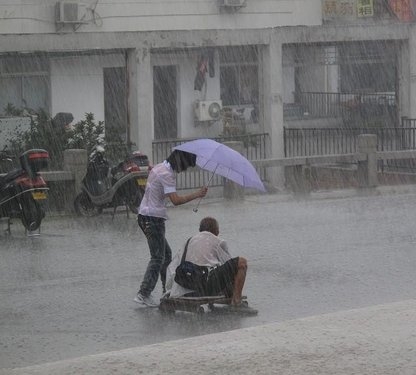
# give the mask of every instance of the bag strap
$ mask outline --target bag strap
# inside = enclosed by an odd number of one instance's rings
[[[181,260],[181,264],[184,263],[185,259],[186,259],[186,255],[188,247],[189,242],[192,237],[190,237],[187,241],[185,246],[183,254]]]

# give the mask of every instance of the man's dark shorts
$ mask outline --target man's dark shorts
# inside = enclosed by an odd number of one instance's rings
[[[231,259],[222,265],[214,268],[215,269],[211,270],[208,276],[207,289],[207,295],[210,296],[225,294],[226,296],[231,297],[233,292],[234,280],[236,273],[237,275],[238,267],[239,257]]]

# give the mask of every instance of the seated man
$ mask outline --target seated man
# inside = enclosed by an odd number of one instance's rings
[[[235,308],[248,308],[247,304],[242,302],[242,292],[245,281],[247,268],[247,260],[242,257],[238,257],[232,258],[228,250],[227,243],[218,237],[219,231],[219,226],[217,220],[211,217],[206,217],[200,221],[199,233],[189,240],[186,259],[188,261],[201,266],[205,266],[209,268],[209,272],[205,295],[209,296],[224,295],[231,298],[231,306]],[[167,286],[170,291],[170,297],[177,297],[189,294],[195,291],[184,288],[174,281],[175,271],[181,260],[183,249],[173,259],[168,268],[168,282]]]

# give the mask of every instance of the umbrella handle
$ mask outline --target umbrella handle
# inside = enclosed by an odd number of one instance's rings
[[[193,208],[193,211],[194,213],[198,212],[198,208],[200,203],[202,199],[202,197],[200,197],[197,203],[196,207]],[[212,179],[217,168],[216,167],[214,171],[211,175],[208,181],[207,185],[208,187]]]
[[[195,213],[199,211],[198,210],[199,204],[201,199],[200,199],[197,204],[197,206],[193,208],[193,212]]]

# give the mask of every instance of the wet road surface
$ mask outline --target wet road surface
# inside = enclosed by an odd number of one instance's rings
[[[205,216],[214,216],[219,220],[221,236],[227,239],[232,254],[246,256],[249,262],[245,292],[251,305],[260,311],[257,317],[220,316],[207,314],[201,317],[186,313],[164,316],[156,309],[138,308],[133,300],[148,261],[148,248],[133,216],[118,215],[112,220],[110,214],[88,219],[73,217],[47,217],[42,226],[42,236],[27,238],[20,223],[13,224],[11,237],[0,233],[0,368],[19,367],[199,335],[384,303],[416,298],[416,237],[414,226],[416,219],[416,194],[402,194],[336,199],[305,199],[283,198],[279,195],[263,196],[247,196],[243,202],[211,201],[200,206],[198,213],[192,211],[192,204],[169,209],[170,219],[167,223],[167,237],[173,250],[180,250],[187,238],[197,230],[200,219]],[[156,298],[161,295],[160,282],[155,291]]]

